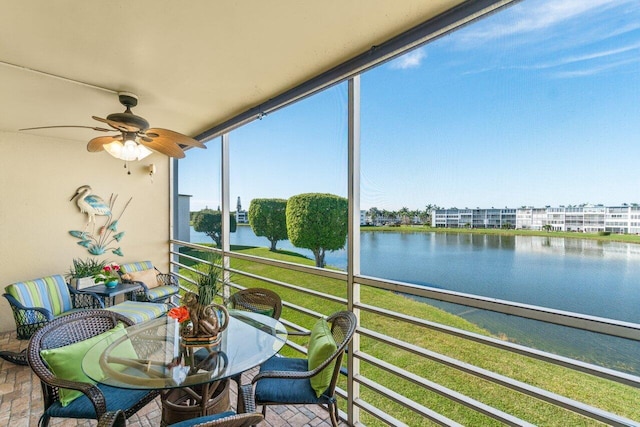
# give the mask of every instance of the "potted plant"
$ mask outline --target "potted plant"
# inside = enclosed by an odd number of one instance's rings
[[[120,266],[116,263],[111,263],[106,265],[105,265],[101,271],[93,277],[96,283],[100,283],[104,284],[108,288],[112,288],[116,286],[119,282],[120,277],[118,273]]]
[[[94,276],[102,272],[107,262],[91,258],[88,258],[84,260],[75,258],[71,267],[66,276],[70,280],[70,284],[79,290],[96,285],[95,284]]]
[[[208,261],[207,270],[204,275],[198,275],[197,281],[198,289],[198,301],[201,305],[205,306],[213,303],[215,297],[218,292],[220,284],[220,280],[222,279],[222,269],[218,266],[221,262],[221,256],[216,253],[210,253],[206,261]]]

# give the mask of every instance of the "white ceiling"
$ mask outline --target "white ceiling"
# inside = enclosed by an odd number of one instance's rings
[[[111,113],[124,111],[114,92],[127,91],[139,95],[139,103],[133,112],[146,118],[152,127],[162,127],[194,136],[295,86],[459,4],[462,0],[270,0],[215,1],[125,0],[94,1],[78,0],[0,0],[0,130],[10,132],[26,127],[60,125],[104,126],[90,116],[105,117]],[[28,132],[40,135],[85,141],[96,136],[96,131],[81,129],[48,129]]]

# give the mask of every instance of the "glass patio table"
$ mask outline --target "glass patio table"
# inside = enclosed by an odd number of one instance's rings
[[[163,407],[163,424],[170,424],[189,418],[221,412],[229,409],[229,378],[261,364],[277,353],[284,345],[287,339],[287,331],[282,323],[268,316],[245,311],[229,310],[229,321],[219,340],[213,345],[186,345],[179,334],[179,322],[169,317],[162,317],[127,327],[126,333],[112,340],[111,344],[99,343],[87,352],[82,362],[82,369],[88,377],[99,383],[115,387],[131,389],[160,389]]]

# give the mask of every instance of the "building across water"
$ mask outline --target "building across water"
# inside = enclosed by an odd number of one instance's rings
[[[238,195],[237,201],[237,205],[235,215],[237,224],[245,224],[249,222],[248,219],[248,213],[247,211],[242,209],[241,200],[239,196]]]
[[[585,205],[574,207],[551,207],[537,208],[529,207],[515,209],[511,208],[497,209],[440,209],[433,212],[431,225],[435,227],[450,228],[509,228],[539,230],[547,228],[554,231],[603,232],[634,234],[640,234],[640,206],[619,206]]]

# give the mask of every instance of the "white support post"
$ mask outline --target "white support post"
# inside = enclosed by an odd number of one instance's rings
[[[221,138],[221,194],[222,198],[221,217],[222,230],[221,235],[221,245],[222,257],[221,261],[223,266],[223,280],[225,284],[223,288],[223,295],[226,300],[230,295],[229,287],[225,285],[229,282],[229,258],[227,254],[230,250],[230,174],[229,133],[224,133]]]
[[[360,165],[361,158],[360,153],[360,76],[358,75],[348,80],[348,216],[348,237],[347,248],[348,254],[347,277],[347,289],[348,309],[356,315],[359,325],[360,319],[360,310],[354,307],[360,300],[360,286],[353,277],[360,274]],[[359,333],[355,333],[349,348],[348,359],[348,425],[355,425],[360,422],[359,409],[354,403],[360,396],[359,384],[353,380],[359,373],[359,360],[353,357],[360,349]]]

